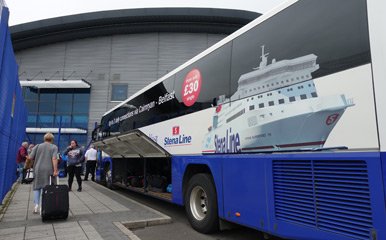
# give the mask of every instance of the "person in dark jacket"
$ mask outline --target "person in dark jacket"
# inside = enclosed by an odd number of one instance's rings
[[[23,142],[21,147],[18,150],[16,159],[18,174],[18,180],[21,181],[25,178],[25,174],[24,167],[28,153],[27,152],[28,142]]]
[[[82,190],[82,185],[81,172],[82,164],[84,161],[84,153],[82,148],[80,148],[76,140],[72,140],[64,153],[67,157],[67,163],[68,183],[69,191],[71,191],[74,175],[75,174],[77,180],[78,186],[77,192],[81,192]]]

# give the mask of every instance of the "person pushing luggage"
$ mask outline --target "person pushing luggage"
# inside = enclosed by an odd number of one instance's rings
[[[33,213],[38,214],[39,212],[40,198],[42,190],[46,185],[49,185],[50,177],[51,175],[56,176],[58,175],[57,156],[58,149],[56,145],[53,144],[54,138],[53,134],[48,132],[44,136],[44,142],[35,146],[32,150],[29,156],[30,159],[33,160],[34,176],[33,186],[34,194],[34,204],[35,204]]]

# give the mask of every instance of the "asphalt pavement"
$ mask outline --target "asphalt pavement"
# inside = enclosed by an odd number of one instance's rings
[[[171,217],[173,221],[169,224],[156,225],[154,226],[140,227],[135,229],[131,229],[136,236],[143,240],[165,239],[172,240],[227,240],[264,240],[264,234],[254,229],[234,224],[227,224],[227,229],[211,234],[201,234],[194,230],[190,225],[186,215],[184,207],[167,202],[127,190],[122,189],[115,191],[121,194],[163,213]],[[270,237],[269,240],[285,240],[277,237]]]

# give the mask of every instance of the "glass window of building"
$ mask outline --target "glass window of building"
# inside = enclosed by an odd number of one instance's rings
[[[88,126],[88,119],[90,100],[90,89],[42,89],[27,87],[23,87],[23,95],[28,111],[27,128],[78,128],[87,130]],[[54,143],[57,144],[61,152],[67,147],[73,134],[80,145],[87,146],[87,133],[81,134],[61,133],[60,138],[56,132]],[[39,143],[43,141],[44,134],[33,133],[34,129],[30,129],[27,134],[30,142],[33,143]]]
[[[71,114],[72,110],[72,102],[70,103],[66,102],[62,102],[58,101],[56,103],[56,113],[59,114]]]
[[[72,127],[74,128],[78,128],[87,129],[88,125],[88,116],[86,115],[75,115],[75,113],[72,117]]]
[[[40,101],[39,104],[39,113],[54,113],[55,111],[55,100],[51,100],[53,101]]]
[[[37,101],[25,101],[26,106],[30,114],[31,113],[37,113],[38,111],[38,106]]]
[[[54,117],[53,115],[49,115],[39,114],[38,119],[38,127],[41,128],[51,128],[55,126],[53,126],[54,124]]]
[[[111,101],[122,101],[126,99],[127,99],[128,89],[128,85],[126,84],[112,84],[111,99]]]
[[[73,99],[73,95],[72,92],[68,91],[69,90],[64,90],[60,89],[57,94],[57,101],[61,102],[65,102],[72,103]]]
[[[36,127],[37,119],[37,115],[33,114],[30,113],[27,118],[27,127],[32,127],[32,128]]]
[[[62,128],[70,128],[71,126],[71,115],[56,115],[55,118],[55,126],[59,127],[60,125],[61,127]]]

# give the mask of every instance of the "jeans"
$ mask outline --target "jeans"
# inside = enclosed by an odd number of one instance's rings
[[[25,162],[22,162],[17,164],[18,172],[18,180],[22,180],[24,177],[24,168]]]
[[[40,205],[40,198],[42,190],[43,189],[37,189],[39,190],[34,190],[34,204],[36,205]]]

